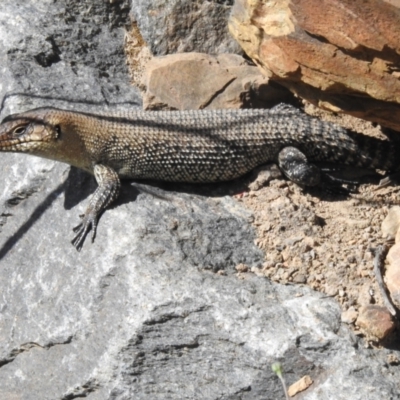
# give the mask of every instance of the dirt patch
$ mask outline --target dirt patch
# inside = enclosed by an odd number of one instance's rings
[[[258,235],[257,244],[265,251],[265,261],[262,269],[253,272],[264,275],[276,282],[308,285],[314,289],[336,298],[346,312],[352,306],[356,311],[362,306],[382,303],[373,271],[373,256],[370,249],[385,242],[381,232],[381,224],[391,205],[398,204],[399,187],[378,188],[372,184],[363,184],[358,187],[359,193],[349,196],[327,193],[320,189],[316,189],[305,191],[296,185],[282,178],[274,180],[266,187],[237,195],[237,199],[254,212],[254,222]],[[371,136],[383,136],[380,128],[369,123],[349,116],[334,116],[307,105],[306,109],[308,113]]]

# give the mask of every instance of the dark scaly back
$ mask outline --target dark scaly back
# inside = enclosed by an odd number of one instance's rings
[[[392,172],[400,170],[400,141],[387,140],[383,140],[356,133],[357,132],[349,131],[347,133],[357,144],[360,150],[356,155],[357,158],[361,164],[360,166],[375,169],[381,169],[390,172]]]
[[[293,117],[297,119],[296,126],[298,130],[295,135],[297,139],[293,145],[301,150],[311,162],[325,162],[341,164],[372,169],[381,169],[387,171],[395,171],[399,170],[400,148],[400,142],[380,139],[362,134],[356,132],[342,127],[333,123],[324,121],[314,118],[302,113],[296,113]]]
[[[165,160],[170,161],[173,155],[168,146],[179,149],[178,161],[187,165],[192,164],[204,170],[204,165],[217,164],[222,170],[213,178],[209,172],[204,171],[204,179],[195,178],[201,180],[224,180],[239,176],[260,163],[276,162],[278,153],[281,148],[290,145],[297,147],[305,154],[310,161],[321,161],[389,171],[399,170],[398,161],[400,150],[400,143],[382,140],[353,132],[333,123],[314,118],[288,105],[281,105],[269,110],[196,110],[175,112],[167,111],[151,112],[135,111],[101,116],[86,114],[87,117],[93,117],[104,124],[105,130],[110,132],[103,138],[110,142],[114,122],[119,126],[118,133],[119,138],[128,135],[131,141],[139,142],[125,154],[118,152],[118,159],[128,163],[134,149],[138,149],[143,145],[144,169],[156,168],[157,163],[162,164]],[[182,171],[171,171],[171,177],[187,180],[187,177],[177,177]],[[150,148],[158,143],[163,143],[154,154]],[[229,153],[225,157],[221,152],[225,145],[229,148]],[[163,165],[159,174],[164,175],[166,166]],[[237,161],[230,165],[233,154]],[[89,131],[85,136],[93,139]],[[193,153],[198,154],[196,159],[192,158]],[[187,144],[187,149],[183,142],[184,137]]]

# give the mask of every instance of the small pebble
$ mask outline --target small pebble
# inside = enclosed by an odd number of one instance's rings
[[[243,272],[248,272],[249,268],[247,265],[240,263],[242,264],[238,264],[235,268],[238,272],[245,273]]]
[[[298,393],[305,390],[312,385],[313,382],[310,376],[306,375],[307,376],[304,376],[299,380],[291,385],[288,389],[288,395],[291,397],[295,396]]]
[[[385,338],[394,331],[395,325],[392,319],[392,316],[388,310],[384,307],[379,306],[375,305],[368,305],[360,308],[359,315],[356,321],[357,326],[363,329],[363,330],[367,335],[369,337],[379,341]]]
[[[351,324],[355,322],[358,316],[358,312],[356,311],[354,307],[350,307],[347,311],[345,311],[341,314],[341,318],[342,322],[349,324]]]

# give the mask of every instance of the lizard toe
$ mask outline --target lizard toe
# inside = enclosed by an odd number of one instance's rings
[[[80,224],[73,228],[73,231],[77,233],[71,242],[78,251],[80,251],[82,247],[86,237],[90,230],[92,229],[92,242],[94,241],[96,230],[97,225],[96,220],[96,216],[86,215],[83,219]]]

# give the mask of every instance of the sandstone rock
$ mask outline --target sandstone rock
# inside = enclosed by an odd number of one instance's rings
[[[389,211],[387,215],[383,221],[381,226],[383,237],[392,239],[395,238],[400,225],[400,206],[393,206]]]
[[[391,296],[392,301],[394,302],[397,308],[400,308],[400,243],[396,243],[395,245],[391,247],[388,253],[387,258],[388,264],[386,268],[385,275],[385,280],[386,284]]]
[[[235,4],[229,22],[230,31],[250,57],[264,70],[265,74],[289,88],[300,96],[321,107],[336,112],[343,112],[375,122],[400,131],[400,123],[397,117],[400,110],[400,82],[397,67],[400,62],[400,3],[390,4],[384,1],[370,0],[359,2],[351,0],[306,0],[284,1],[238,0]]]
[[[384,307],[379,306],[375,305],[368,305],[360,308],[358,317],[356,323],[366,334],[368,338],[379,341],[385,339],[388,335],[394,331],[395,325],[391,315],[388,310]]]
[[[199,53],[184,53],[154,58],[147,64],[147,68],[143,77],[141,88],[145,91],[143,100],[145,109],[194,109],[211,108],[215,109],[226,108],[240,108],[251,106],[264,106],[286,101],[290,98],[292,94],[282,87],[270,85],[268,79],[262,75],[256,67],[250,65],[240,56],[232,54],[224,54],[215,56]]]
[[[204,52],[209,54],[228,53],[235,53],[242,54],[240,47],[229,34],[227,26],[227,20],[234,0],[208,1],[178,0],[135,0],[132,4],[132,13],[140,29],[142,35],[154,56],[163,55],[181,52]]]

